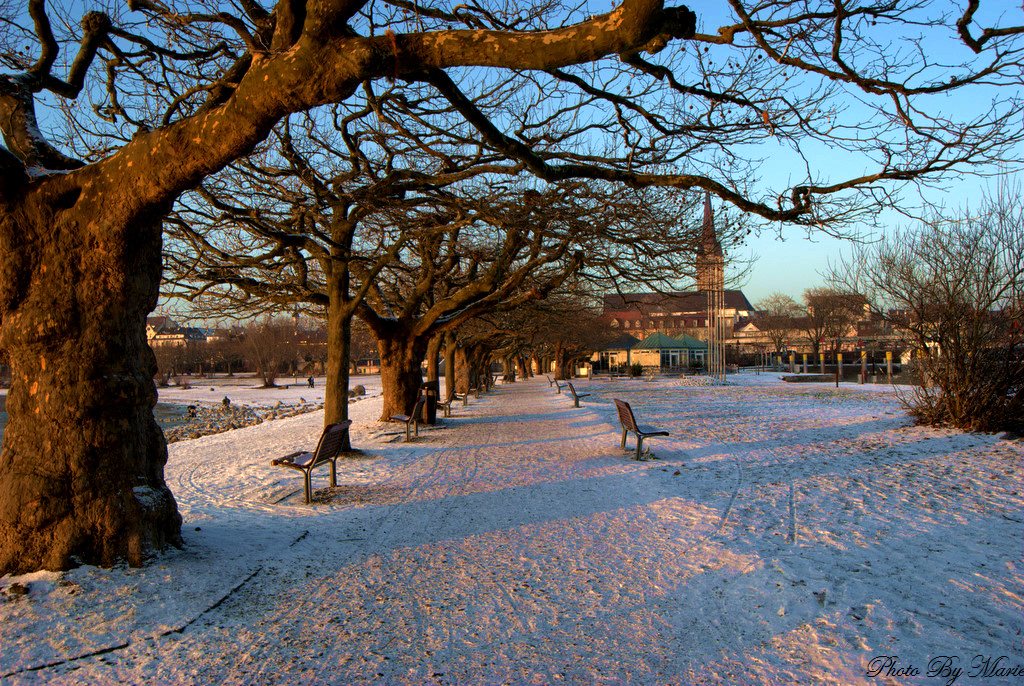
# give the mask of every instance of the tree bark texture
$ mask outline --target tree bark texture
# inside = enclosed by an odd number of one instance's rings
[[[383,405],[380,421],[389,421],[391,416],[399,414],[410,415],[423,383],[421,366],[427,347],[427,341],[418,337],[409,337],[400,333],[392,337],[385,337],[378,334],[378,348],[380,359]]]
[[[427,373],[426,377],[428,381],[439,381],[439,359],[440,351],[443,341],[444,333],[438,333],[429,340],[426,353]]]
[[[328,331],[326,373],[325,406],[325,425],[347,420],[348,414],[350,375],[352,308],[347,306],[347,274],[340,277],[331,274],[328,280],[328,294],[329,298],[327,324]],[[346,433],[343,449],[348,451],[351,447],[348,435]]]
[[[554,358],[555,365],[554,376],[556,379],[563,380],[569,378],[567,368],[564,351],[560,342],[556,347]]]
[[[466,347],[460,346],[455,349],[455,386],[457,394],[466,395],[471,387],[470,370]]]
[[[445,395],[445,400],[450,400],[456,392],[456,377],[455,370],[456,366],[455,353],[456,349],[455,336],[452,332],[446,332],[444,338]]]
[[[10,354],[13,376],[7,403],[9,418],[0,455],[0,574],[66,569],[83,562],[109,565],[123,559],[137,566],[155,549],[181,544],[180,519],[173,496],[165,484],[166,442],[154,418],[156,361],[145,337],[146,317],[157,302],[161,271],[161,227],[159,215],[115,231],[84,209],[67,207],[34,193],[16,207],[3,207],[0,254],[0,343]]]

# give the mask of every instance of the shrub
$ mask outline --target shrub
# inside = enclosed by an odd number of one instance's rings
[[[986,199],[983,210],[952,218],[937,218],[916,229],[895,232],[855,254],[834,277],[869,294],[878,311],[883,313],[895,333],[904,335],[907,348],[914,352],[913,368],[921,383],[905,398],[910,414],[921,424],[954,426],[969,431],[1024,431],[1024,292],[1024,205],[1018,188],[1011,192],[1003,187],[995,198]]]

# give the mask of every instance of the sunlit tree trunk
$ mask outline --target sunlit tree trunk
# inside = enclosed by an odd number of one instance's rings
[[[146,340],[146,317],[156,304],[161,272],[161,227],[159,215],[117,230],[96,226],[96,219],[86,209],[56,208],[30,195],[19,207],[3,207],[1,235],[7,238],[0,251],[2,328],[0,342],[10,355],[13,382],[6,402],[9,415],[0,456],[0,573],[69,568],[82,561],[109,565],[120,559],[139,565],[151,550],[180,544],[180,519],[174,498],[163,481],[167,454],[165,439],[154,418],[156,362]]]
[[[348,284],[349,276],[345,270],[337,274],[333,273],[328,276],[327,285],[329,302],[327,315],[327,345],[325,407],[324,425],[347,420],[349,399],[351,343],[352,309],[348,301]],[[346,434],[344,449],[350,449],[349,438]]]
[[[446,400],[451,398],[456,393],[455,380],[455,369],[456,363],[455,359],[456,349],[455,337],[454,333],[446,332],[444,337],[445,383]]]
[[[426,359],[427,366],[426,375],[428,381],[439,381],[439,362],[440,352],[444,337],[444,333],[439,333],[431,338],[427,346]]]
[[[388,421],[392,415],[411,413],[423,382],[421,367],[427,347],[427,341],[420,337],[414,337],[403,331],[395,331],[388,335],[378,332],[378,349],[380,357],[383,404],[380,421]]]

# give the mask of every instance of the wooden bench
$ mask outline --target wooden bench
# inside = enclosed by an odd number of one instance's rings
[[[462,399],[456,394],[452,394],[448,399],[443,402],[438,402],[437,407],[441,409],[444,417],[450,417],[453,401]]]
[[[468,406],[468,394],[463,394],[453,393],[452,396],[445,401],[438,403],[438,407],[442,409],[445,417],[451,417],[451,409],[454,401],[461,401],[464,406]]]
[[[280,466],[301,471],[304,475],[304,489],[305,503],[309,504],[311,500],[311,473],[314,468],[324,464],[329,464],[330,470],[330,487],[337,487],[336,476],[336,460],[342,454],[346,436],[351,423],[350,419],[340,422],[331,424],[326,427],[321,435],[316,450],[312,453],[302,451],[293,453],[271,461],[272,466]]]
[[[568,381],[567,385],[572,396],[574,401],[574,406],[578,408],[580,406],[579,402],[581,398],[588,397],[592,394],[587,393],[581,394],[577,393],[572,383]]]
[[[617,410],[619,419],[622,427],[622,435],[621,448],[626,451],[626,446],[627,432],[632,431],[637,437],[637,442],[635,455],[635,459],[640,460],[642,451],[642,445],[644,438],[652,436],[669,436],[670,432],[645,425],[639,425],[636,421],[635,417],[629,403],[618,399],[613,399]]]
[[[405,433],[406,435],[405,442],[410,442],[410,425],[414,430],[414,435],[418,437],[418,426],[421,420],[424,406],[426,399],[422,394],[415,402],[411,415],[393,415],[389,418],[393,421],[405,423]]]
[[[547,379],[549,383],[549,387],[550,387],[554,386],[555,382],[549,375],[545,374],[545,378]]]
[[[556,378],[554,381],[554,386],[556,390],[556,394],[560,394],[563,388],[564,388],[564,384],[559,383],[559,382]]]

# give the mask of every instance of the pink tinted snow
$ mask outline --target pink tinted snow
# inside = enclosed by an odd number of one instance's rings
[[[0,677],[15,683],[210,683],[721,683],[933,683],[926,679],[874,679],[866,671],[872,657],[889,654],[924,672],[931,657],[993,655],[1022,665],[1024,517],[1020,441],[911,427],[893,394],[873,388],[787,385],[770,376],[740,374],[726,387],[688,387],[678,380],[581,382],[579,391],[593,394],[579,410],[541,379],[500,386],[412,444],[398,443],[399,426],[378,425],[379,397],[353,403],[354,442],[366,452],[342,463],[338,489],[326,489],[326,470],[313,478],[319,502],[303,506],[300,479],[269,466],[272,457],[313,446],[323,414],[303,415],[171,445],[166,475],[184,513],[187,548],[164,555],[144,569],[81,569],[0,579]],[[628,399],[642,422],[668,428],[672,437],[648,440],[656,459],[637,462],[622,452],[611,397]],[[272,405],[280,396],[245,388],[234,392],[241,402]],[[1017,683],[1015,677],[994,677],[975,683]]]

